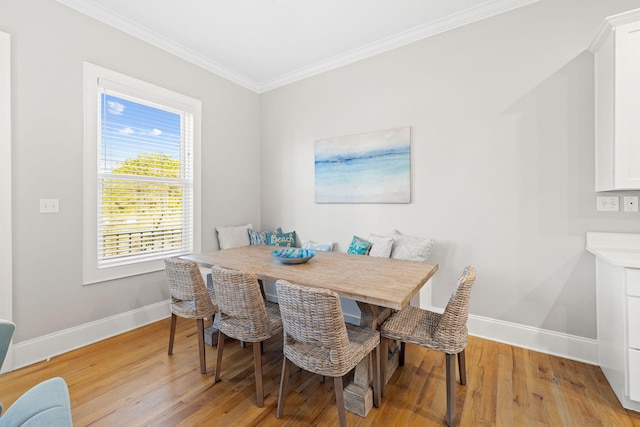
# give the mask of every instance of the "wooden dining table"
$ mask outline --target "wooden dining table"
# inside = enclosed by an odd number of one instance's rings
[[[361,311],[360,325],[376,330],[389,317],[393,310],[400,310],[407,306],[411,300],[438,269],[438,265],[426,262],[412,261],[349,254],[345,253],[316,251],[316,255],[306,263],[289,265],[282,263],[270,255],[277,248],[273,246],[253,245],[197,254],[187,255],[182,257],[196,262],[202,267],[209,268],[214,265],[231,269],[254,272],[263,282],[274,282],[280,279],[308,286],[330,289],[342,297],[354,300]],[[352,381],[344,389],[345,408],[361,416],[365,417],[373,405],[372,382],[373,375],[370,358],[366,358],[356,368]],[[381,370],[383,381],[387,381],[398,366],[398,357],[397,346],[391,345],[390,349],[395,349],[391,355],[381,355]]]

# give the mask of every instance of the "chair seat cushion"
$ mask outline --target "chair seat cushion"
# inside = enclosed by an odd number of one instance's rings
[[[431,311],[425,310],[410,306],[404,309],[395,313],[382,324],[380,331],[381,335],[386,338],[394,339],[453,354],[458,353],[464,349],[468,341],[468,335],[466,327],[457,334],[448,336],[442,339],[436,338],[436,331],[442,315]]]
[[[33,387],[21,396],[14,402],[0,419],[0,427],[11,427],[15,426],[30,427],[61,426],[73,426],[71,414],[69,393],[65,381],[61,378],[57,377],[45,381]]]
[[[346,327],[349,340],[349,344],[340,353],[332,352],[328,349],[317,345],[313,345],[297,341],[289,341],[283,350],[286,357],[297,366],[303,369],[316,374],[333,377],[341,376],[347,373],[352,369],[368,354],[380,343],[380,336],[378,332],[374,330],[362,327],[355,326],[347,323]]]

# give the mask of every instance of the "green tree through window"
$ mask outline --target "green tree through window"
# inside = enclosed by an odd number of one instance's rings
[[[180,249],[182,244],[183,194],[181,185],[155,181],[145,181],[120,178],[103,180],[102,203],[103,220],[102,224],[103,246],[103,258],[116,257],[134,253],[155,252],[175,248]],[[168,155],[159,153],[142,153],[136,157],[127,159],[119,166],[112,170],[112,176],[158,177],[180,179],[180,161]]]

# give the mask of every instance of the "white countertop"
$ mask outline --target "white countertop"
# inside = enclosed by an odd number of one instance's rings
[[[616,266],[635,268],[640,268],[640,234],[616,233],[587,232],[587,239],[586,250],[598,257]]]

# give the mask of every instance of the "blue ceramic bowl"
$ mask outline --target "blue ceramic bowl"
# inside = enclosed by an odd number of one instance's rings
[[[285,248],[283,249],[275,250],[271,252],[271,255],[279,261],[284,264],[301,264],[306,262],[314,256],[316,251],[308,249]]]

